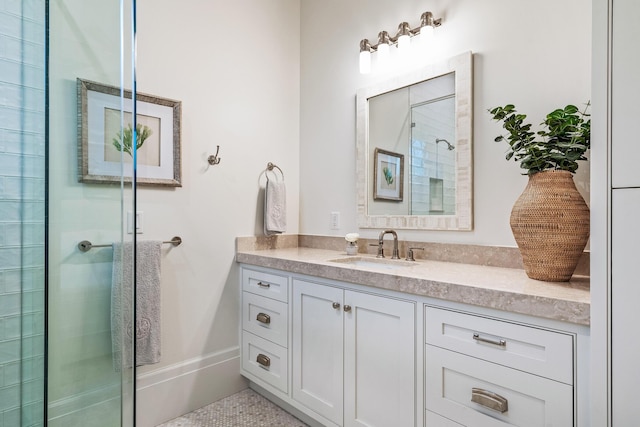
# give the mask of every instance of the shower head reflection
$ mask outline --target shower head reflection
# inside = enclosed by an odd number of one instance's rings
[[[456,147],[455,146],[449,143],[446,139],[442,139],[436,138],[435,143],[436,141],[436,145],[437,144],[441,142],[443,142],[447,144],[447,149],[451,151],[452,150]]]

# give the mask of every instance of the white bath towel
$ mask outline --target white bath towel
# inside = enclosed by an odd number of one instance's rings
[[[136,243],[137,250],[136,265],[136,335],[135,339],[136,357],[136,366],[159,363],[161,354],[160,304],[161,241],[141,241]],[[123,367],[130,368],[133,357],[132,347],[133,295],[133,242],[113,243],[113,268],[111,314],[113,361],[115,370],[119,372]]]
[[[280,182],[268,179],[265,190],[264,217],[264,231],[265,235],[269,235],[278,234],[286,232],[286,188],[284,182]]]

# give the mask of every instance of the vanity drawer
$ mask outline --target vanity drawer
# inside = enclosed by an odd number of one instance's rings
[[[287,277],[259,271],[243,268],[242,271],[242,276],[243,290],[249,292],[275,299],[280,301],[287,302],[288,298],[288,279]]]
[[[242,356],[242,369],[285,393],[288,393],[287,354],[287,349],[247,332],[245,330],[242,334],[242,343],[243,347]]]
[[[571,335],[523,325],[426,306],[425,319],[426,343],[465,354],[569,384],[573,384],[573,336]]]
[[[426,411],[425,419],[425,423],[426,427],[465,427],[460,424],[452,421],[437,414],[431,411]]]
[[[288,306],[286,303],[257,295],[249,292],[243,292],[242,326],[244,330],[248,331],[258,336],[273,342],[283,347],[287,347],[288,337],[287,331],[288,319]]]
[[[525,426],[530,427],[565,427],[574,425],[573,414],[573,390],[572,386],[436,347],[427,345],[426,354],[426,408],[460,424],[471,427]],[[490,410],[491,401],[500,403]]]

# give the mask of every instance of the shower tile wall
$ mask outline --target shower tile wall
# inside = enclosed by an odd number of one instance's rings
[[[0,427],[33,426],[43,425],[44,355],[44,223],[45,187],[45,0],[0,0]]]

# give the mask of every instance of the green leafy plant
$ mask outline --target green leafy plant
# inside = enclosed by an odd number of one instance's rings
[[[131,123],[129,123],[128,127],[117,133],[117,136],[113,138],[112,143],[118,151],[123,151],[132,156],[133,140],[133,128]],[[152,134],[152,130],[147,126],[138,123],[136,126],[136,150],[140,148],[148,137]]]
[[[548,114],[541,125],[545,128],[536,132],[531,130],[531,124],[523,122],[527,116],[517,112],[514,105],[510,104],[488,110],[493,119],[503,123],[503,128],[508,132],[507,136],[501,135],[495,138],[496,142],[506,141],[509,145],[509,149],[506,155],[507,160],[513,159],[520,163],[520,167],[526,170],[524,174],[531,175],[546,170],[562,170],[575,173],[578,168],[578,161],[586,160],[585,153],[590,147],[591,140],[590,135],[591,126],[590,115],[587,111],[590,106],[588,101],[583,112],[573,105],[568,105],[562,109],[557,109]]]

